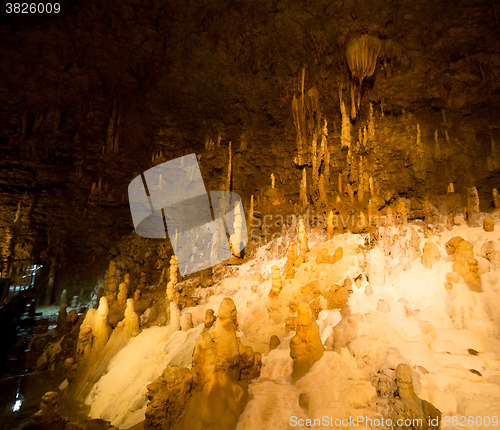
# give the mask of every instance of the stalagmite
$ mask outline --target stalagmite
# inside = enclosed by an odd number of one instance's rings
[[[240,252],[241,245],[242,231],[243,221],[240,206],[241,205],[237,204],[234,210],[234,233],[231,238],[231,248],[233,256],[237,258],[241,258],[241,250]]]
[[[385,284],[385,255],[383,251],[379,247],[375,247],[374,249],[370,251],[369,258],[369,279],[372,286],[376,288],[381,287]]]
[[[127,299],[125,312],[124,315],[125,317],[123,321],[118,324],[123,324],[124,329],[134,337],[138,335],[140,331],[139,328],[139,317],[134,308],[134,299]]]
[[[452,270],[463,278],[471,291],[482,292],[481,279],[479,272],[478,261],[474,257],[473,245],[468,241],[458,236],[456,236],[448,241],[446,244],[446,250],[448,254],[452,256],[453,265]]]
[[[167,289],[166,291],[168,300],[175,303],[179,303],[180,294],[175,287],[178,281],[177,270],[178,272],[178,266],[176,256],[172,255],[170,262],[170,280],[167,285]]]
[[[477,189],[476,187],[470,187],[472,188],[467,188],[467,213],[468,219],[473,214],[479,212],[479,199]]]
[[[483,230],[487,232],[493,232],[494,230],[494,222],[492,218],[488,216],[485,216],[483,220]]]
[[[318,326],[316,322],[312,321],[308,304],[305,302],[301,302],[298,307],[296,325],[296,334],[290,341],[290,354],[293,360],[293,366],[292,379],[295,381],[307,374],[315,362],[319,360],[324,355],[324,348],[322,343]]]
[[[397,220],[399,225],[406,225],[408,222],[408,212],[407,208],[403,199],[399,199],[396,209],[397,216]]]
[[[373,213],[373,204],[371,198],[368,203],[368,221],[369,225],[373,225],[372,221]]]
[[[118,305],[121,307],[124,307],[127,301],[129,293],[130,283],[130,274],[128,273],[124,275],[124,280],[123,282],[119,284],[119,290],[117,298]]]
[[[204,329],[206,330],[210,329],[213,325],[216,319],[213,309],[206,309],[205,313],[204,324]]]
[[[387,211],[386,220],[385,225],[388,227],[394,226],[395,223],[392,208],[388,206]]]
[[[110,260],[109,267],[107,276],[107,280],[105,286],[105,291],[107,299],[109,303],[113,303],[116,299],[117,295],[117,273],[116,264],[114,260]]]
[[[497,188],[494,188],[492,192],[493,200],[494,209],[495,208],[500,208],[500,197]]]
[[[275,298],[278,296],[282,289],[282,282],[280,270],[278,266],[274,265],[273,267],[272,265],[272,286],[269,295],[270,297]]]
[[[338,179],[338,192],[340,195],[343,191],[342,188],[342,177],[340,173],[339,172]]]
[[[327,222],[327,231],[329,239],[331,239],[333,238],[334,230],[334,216],[333,211],[331,211],[328,213]]]
[[[286,274],[286,278],[284,279],[293,279],[295,275],[295,269],[294,265],[297,260],[298,257],[296,245],[292,245],[288,247],[287,252]]]
[[[304,219],[300,217],[299,224],[299,230],[298,234],[299,246],[299,253],[297,261],[295,263],[295,267],[298,267],[305,261],[307,252],[309,252],[307,236]]]
[[[454,187],[453,183],[450,182],[447,189],[447,193],[454,193],[455,191],[454,192]]]
[[[274,173],[271,173],[271,188],[273,188],[274,190],[275,186],[275,177]]]

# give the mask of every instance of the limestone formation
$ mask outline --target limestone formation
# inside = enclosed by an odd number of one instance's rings
[[[424,267],[430,270],[434,264],[440,259],[440,254],[439,249],[436,243],[429,241],[427,241],[424,246],[421,258],[421,262]]]
[[[470,187],[472,188],[467,188],[467,217],[469,218],[473,214],[479,212],[479,198],[478,194],[477,189],[476,187]]]
[[[145,428],[157,430],[166,430],[172,428],[179,418],[192,394],[193,378],[193,374],[188,368],[172,367],[167,367],[159,378],[158,378],[151,384],[147,386],[148,391],[147,396],[149,403],[145,415]]]
[[[213,309],[206,309],[205,313],[204,324],[204,329],[206,330],[210,329],[213,325],[216,319]]]
[[[332,265],[333,264],[339,261],[343,258],[343,248],[341,247],[339,247],[335,249],[335,253],[331,258]]]
[[[177,259],[173,254],[170,261],[170,279],[167,285],[167,297],[169,301],[178,304],[180,299],[180,293],[177,291],[176,286],[178,279],[177,273],[178,269]]]
[[[278,296],[282,289],[282,280],[280,270],[278,266],[274,265],[273,267],[272,265],[272,284],[271,289],[269,295],[271,298],[275,298]]]
[[[470,290],[479,292],[482,291],[481,284],[481,279],[479,273],[478,261],[474,257],[473,247],[471,243],[459,237],[454,237],[446,244],[447,252],[452,254],[452,258],[453,263],[452,270],[463,278]]]
[[[134,311],[134,299],[127,299],[127,303],[124,315],[124,320],[120,322],[128,333],[129,333],[133,336],[137,336],[139,333],[139,318],[138,314]]]
[[[317,254],[316,260],[316,264],[329,264],[331,261],[331,257],[328,251],[328,249],[324,248]]]
[[[57,409],[57,405],[59,398],[59,394],[55,392],[48,392],[43,395],[40,405],[39,411],[34,414],[23,428],[23,430],[64,430],[66,427],[66,421],[59,413]]]
[[[337,284],[333,284],[325,295],[327,302],[327,309],[332,310],[337,309],[341,309],[347,304],[351,292],[348,286],[340,286]]]
[[[193,323],[192,314],[190,313],[185,313],[181,315],[180,322],[180,329],[183,331],[187,331],[193,328]]]
[[[298,256],[297,253],[297,249],[295,245],[293,245],[288,247],[287,253],[286,274],[286,279],[293,279],[295,275],[295,269],[294,265],[297,260]]]
[[[109,309],[108,302],[106,297],[101,297],[98,309],[89,309],[81,326],[77,350],[85,352],[88,348],[90,336],[92,336],[91,349],[99,351],[105,346],[111,335],[112,329],[108,320]],[[86,356],[86,353],[80,355]],[[85,335],[81,335],[83,331]]]
[[[291,338],[290,343],[290,354],[293,360],[293,366],[292,379],[296,381],[308,373],[314,363],[322,357],[324,353],[324,348],[321,339],[318,325],[311,318],[309,307],[306,302],[300,302],[298,309],[296,324],[296,335]]]
[[[78,339],[76,357],[77,362],[85,361],[89,356],[92,350],[93,342],[92,328],[89,326],[83,326],[80,330]]]
[[[448,214],[447,225],[447,229],[449,230],[453,229],[451,228],[456,225],[454,216],[453,212],[451,212]]]
[[[414,391],[412,374],[410,369],[406,364],[402,363],[396,367],[395,375],[396,377],[396,391],[394,396],[390,403],[390,417],[394,423],[403,422],[408,419],[413,423],[412,429],[421,430],[438,429],[441,422],[441,412],[430,403],[419,398]],[[409,427],[402,425],[395,428],[406,429]]]
[[[275,349],[280,345],[280,340],[277,335],[272,335],[270,339],[269,346],[269,352],[270,352]]]
[[[62,303],[59,310],[58,314],[58,318],[56,330],[57,330],[58,334],[65,334],[66,330],[67,312],[66,310],[68,306],[66,303]]]
[[[369,258],[369,271],[368,276],[369,280],[373,287],[377,288],[383,286],[385,283],[385,255],[383,251],[378,247],[376,247],[370,251]]]
[[[494,230],[494,222],[492,218],[488,216],[485,216],[483,220],[483,230],[487,232],[493,232]]]
[[[328,238],[331,239],[333,238],[334,232],[334,216],[333,211],[331,211],[328,213],[327,222],[327,230]]]
[[[397,224],[400,225],[406,225],[408,222],[408,211],[405,203],[403,199],[399,199],[398,202],[396,209],[396,214]]]
[[[107,276],[107,280],[105,286],[105,292],[108,303],[113,303],[116,299],[117,293],[116,288],[117,290],[117,270],[115,260],[110,260]]]
[[[295,267],[298,268],[301,264],[305,262],[306,258],[306,255],[309,250],[307,236],[304,219],[300,217],[299,224],[299,231],[298,235],[299,247],[299,254],[297,259],[295,263]]]
[[[261,365],[260,354],[254,353],[249,347],[245,347],[236,336],[236,331],[238,326],[237,319],[237,311],[233,301],[226,297],[221,303],[212,331],[211,336],[213,341],[217,359],[217,368],[226,373],[229,378],[234,381],[240,380],[243,375],[253,378],[259,375]]]
[[[119,284],[119,290],[117,298],[118,305],[123,308],[126,304],[128,297],[130,289],[130,274],[126,273],[124,277],[124,281],[123,282]]]
[[[493,200],[493,205],[495,209],[500,208],[500,197],[497,188],[494,188],[492,192]]]

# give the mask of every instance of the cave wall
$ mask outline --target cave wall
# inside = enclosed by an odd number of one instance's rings
[[[232,171],[230,188],[241,195],[246,209],[254,194],[258,211],[297,211],[302,168],[307,168],[310,207],[317,206],[318,193],[313,187],[311,158],[297,165],[297,132],[292,112],[292,100],[313,88],[318,90],[321,124],[328,124],[329,175],[326,179],[328,197],[334,199],[339,172],[345,182],[355,182],[360,156],[366,173],[380,182],[382,188],[416,199],[445,193],[447,183],[453,182],[458,193],[477,185],[484,209],[488,208],[491,189],[500,183],[499,116],[500,35],[495,1],[393,2],[360,0],[330,1],[216,1],[176,2],[107,0],[103,1],[62,2],[61,14],[35,17],[3,17],[0,26],[2,53],[0,95],[0,231],[3,258],[32,256],[46,265],[55,257],[59,269],[56,293],[65,288],[76,294],[82,288],[91,288],[103,275],[111,258],[121,258],[124,268],[139,276],[144,269],[155,280],[161,271],[167,249],[162,241],[139,238],[133,231],[126,187],[136,175],[157,164],[193,152],[198,155],[207,190],[226,189],[230,146]],[[365,79],[360,88],[360,106],[352,124],[352,148],[342,148],[339,85],[349,105],[349,87],[355,85],[345,59],[345,42],[356,32],[393,42],[402,49],[398,55],[379,58],[373,75]],[[276,176],[276,187],[282,201],[277,209],[266,197],[271,185],[271,172]],[[374,134],[363,141],[363,128],[374,125]]]

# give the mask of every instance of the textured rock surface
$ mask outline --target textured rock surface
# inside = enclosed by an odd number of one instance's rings
[[[289,172],[298,153],[296,132],[291,107],[294,96],[300,98],[303,68],[305,92],[314,88],[321,114],[327,119],[329,166],[322,174],[328,200],[336,197],[332,187],[340,173],[347,184],[346,166],[358,166],[357,137],[365,126],[368,131],[363,151],[365,176],[377,178],[383,187],[421,198],[453,183],[456,193],[463,193],[466,187],[476,187],[481,201],[487,204],[499,175],[498,148],[493,144],[500,140],[497,111],[499,103],[500,44],[491,3],[458,1],[452,5],[427,1],[417,7],[409,0],[394,4],[315,1],[293,8],[271,0],[257,5],[247,0],[237,7],[226,2],[130,4],[109,0],[103,4],[92,1],[82,6],[72,1],[62,1],[61,14],[3,15],[0,22],[3,82],[0,88],[1,118],[0,167],[5,173],[0,181],[1,227],[5,252],[20,258],[30,254],[41,259],[47,268],[55,257],[58,273],[53,298],[67,288],[69,297],[78,293],[76,285],[92,288],[105,271],[107,263],[117,255],[135,278],[145,269],[154,281],[160,278],[163,267],[156,267],[161,246],[133,234],[126,186],[137,174],[163,161],[196,151],[208,189],[221,189],[226,180],[230,141],[232,145],[232,187],[249,207],[251,194],[263,201],[271,172],[276,176],[276,187],[287,211],[299,202],[300,176]],[[346,46],[354,32],[368,33],[372,39],[384,40],[371,76],[364,77],[355,123],[340,112],[339,84],[351,75],[345,59]],[[307,184],[318,184],[310,154],[304,153]],[[342,121],[348,122],[353,153],[341,148]],[[320,204],[319,188],[305,196],[310,204]],[[263,204],[258,211],[270,209]]]

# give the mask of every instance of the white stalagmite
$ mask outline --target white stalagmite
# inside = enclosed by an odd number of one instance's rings
[[[370,284],[374,287],[382,287],[385,283],[385,267],[386,265],[384,252],[378,247],[376,247],[370,251],[369,258],[369,276]]]
[[[240,258],[241,254],[240,250],[240,246],[242,235],[242,226],[243,222],[242,220],[242,216],[239,203],[237,204],[234,210],[234,233],[231,237],[231,247],[234,257]]]
[[[178,303],[180,296],[179,292],[177,291],[175,287],[178,281],[177,271],[178,269],[178,265],[177,260],[175,255],[172,255],[170,262],[170,279],[167,285],[166,292],[167,297],[170,302]]]

